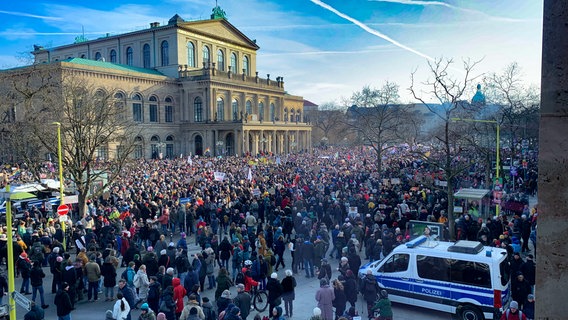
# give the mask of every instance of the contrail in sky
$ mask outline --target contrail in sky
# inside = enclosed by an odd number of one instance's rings
[[[0,10],[0,14],[5,14],[19,16],[34,18],[36,18],[46,20],[52,20],[59,21],[63,19],[59,17],[57,17],[43,16],[30,14],[26,13],[9,11]]]
[[[309,0],[319,6],[327,10],[332,12],[340,17],[345,19],[360,27],[365,31],[371,34],[381,38],[402,49],[410,52],[427,59],[431,61],[435,61],[435,59],[421,52],[407,46],[399,42],[380,32],[369,27],[365,24],[339,11],[327,4],[319,0]]]

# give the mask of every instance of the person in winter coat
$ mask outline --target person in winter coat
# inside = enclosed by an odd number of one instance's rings
[[[101,274],[103,277],[103,282],[105,298],[105,301],[112,301],[114,298],[114,288],[116,285],[116,278],[117,274],[116,270],[109,257],[107,257],[101,268]]]
[[[220,297],[216,300],[217,308],[218,311],[219,309],[219,312],[226,309],[228,305],[232,303],[231,294],[229,290],[227,289],[228,290],[224,290]]]
[[[216,260],[214,251],[210,248],[206,248],[207,256],[205,259],[206,277],[207,275],[208,283],[208,288],[206,289],[212,289],[216,286],[214,273],[215,265],[215,260]]]
[[[165,290],[163,290],[160,302],[159,312],[163,312],[166,316],[166,319],[176,319],[175,312],[176,308],[176,304],[173,297],[173,286],[169,285]]]
[[[272,314],[272,309],[277,306],[281,304],[281,298],[283,291],[282,284],[278,281],[278,277],[277,273],[272,273],[270,278],[267,283],[266,288],[268,292],[269,314]]]
[[[156,320],[156,316],[155,312],[151,309],[150,308],[148,303],[143,303],[141,306],[141,313],[138,319],[139,320]]]
[[[325,279],[320,279],[320,289],[316,293],[315,298],[318,303],[317,306],[321,311],[321,316],[322,320],[334,320],[333,309],[333,301],[335,298],[334,291],[329,285],[328,281]]]
[[[157,282],[157,278],[154,276],[150,276],[149,281],[150,282],[147,299],[147,303],[150,309],[158,311],[159,307],[159,303],[161,287],[159,283]]]
[[[237,287],[237,295],[233,300],[233,304],[241,310],[241,314],[240,315],[242,319],[242,320],[246,320],[249,314],[251,309],[252,299],[250,294],[245,291],[245,288],[243,284],[238,284]]]
[[[184,298],[187,292],[185,288],[181,285],[181,282],[179,278],[173,278],[172,282],[173,286],[173,298],[176,303],[176,311],[175,309],[176,317],[179,318],[184,307]]]
[[[124,279],[120,279],[118,284],[119,288],[119,292],[123,295],[123,297],[127,302],[129,306],[135,306],[136,302],[136,299],[135,292],[132,287],[130,287]],[[129,312],[127,317],[126,320],[131,320],[131,313]],[[118,297],[118,292],[117,295]]]
[[[74,308],[70,297],[68,292],[70,285],[64,281],[61,285],[61,287],[56,294],[54,300],[54,304],[56,305],[58,320],[71,320],[70,313]]]
[[[372,309],[377,298],[377,294],[379,293],[380,289],[378,285],[375,277],[372,273],[372,270],[367,270],[366,276],[361,281],[360,291],[362,294],[367,304],[367,310],[369,319],[372,319],[373,313]]]
[[[219,245],[220,257],[221,263],[221,267],[225,267],[227,270],[229,267],[229,260],[231,257],[231,252],[233,249],[233,247],[227,237],[226,235]]]
[[[22,252],[17,260],[16,267],[22,277],[23,280],[21,286],[20,293],[27,294],[31,294],[30,289],[29,291],[30,279],[30,275],[31,269],[32,267],[31,262],[28,258],[26,252]]]
[[[153,246],[152,248],[151,246],[147,248],[147,252],[143,257],[141,262],[147,266],[147,272],[148,276],[155,276],[158,272],[158,268],[159,266],[157,262],[158,262],[158,258],[154,251],[153,250]]]
[[[372,309],[373,313],[375,311],[379,311],[379,317],[375,320],[392,320],[393,318],[393,314],[392,309],[391,302],[388,298],[388,294],[386,290],[381,290],[380,293],[380,298],[376,302]]]
[[[197,311],[197,317],[202,320],[205,320],[205,315],[202,308],[199,306],[199,302],[197,301],[197,297],[193,294],[191,294],[188,299],[187,303],[185,305],[179,318],[179,320],[185,320],[189,319],[191,309],[196,309]]]
[[[223,267],[221,267],[218,272],[218,275],[216,280],[217,284],[215,294],[215,300],[217,300],[221,295],[224,290],[228,290],[229,288],[233,286],[233,282],[228,274],[227,270]]]
[[[44,310],[50,306],[45,303],[44,295],[43,278],[45,278],[45,274],[42,269],[40,260],[33,263],[33,266],[30,272],[30,279],[33,292],[32,301],[35,302],[36,298],[36,294],[39,292],[41,302],[41,306]]]
[[[98,301],[98,293],[99,289],[98,287],[101,274],[100,267],[95,261],[95,257],[93,254],[90,258],[89,262],[85,265],[84,270],[86,274],[88,281],[88,297],[89,301]]]
[[[32,302],[30,311],[29,311],[24,315],[24,319],[22,320],[43,320],[45,316],[44,310],[35,304],[35,302]]]
[[[500,320],[527,320],[527,319],[526,315],[519,310],[519,305],[516,301],[512,301],[509,306],[509,309],[505,310],[502,314]]]
[[[129,316],[130,310],[130,306],[126,300],[123,296],[121,292],[117,293],[117,300],[114,305],[112,316],[113,314],[113,319],[120,320],[124,320],[128,318]]]
[[[288,318],[293,316],[293,302],[295,298],[295,288],[297,284],[295,279],[291,270],[286,270],[285,273],[286,277],[281,281],[282,289],[282,300],[284,301],[285,311],[285,316]]]
[[[531,292],[531,287],[527,280],[526,280],[521,272],[518,272],[515,278],[512,279],[511,286],[512,296],[513,300],[517,301],[520,307],[522,308],[527,299],[528,296]]]
[[[357,300],[358,288],[357,279],[356,281],[355,276],[351,270],[348,270],[346,273],[344,285],[345,292],[347,300],[353,308],[354,307]],[[341,279],[342,275],[338,278]]]
[[[273,316],[269,319],[274,320],[285,320],[285,319],[282,315],[282,308],[278,306],[277,306],[272,310],[271,315]]]
[[[348,262],[348,258],[346,257],[342,257],[340,261],[339,267],[337,269],[340,273],[341,275],[346,276],[348,270],[351,270],[350,266]]]
[[[533,294],[529,294],[527,298],[527,303],[526,301],[524,305],[522,311],[526,316],[528,320],[534,320],[535,318],[535,298]]]
[[[328,280],[329,281],[332,277],[332,272],[331,267],[328,263],[328,262],[327,258],[323,258],[322,260],[321,258],[321,265],[318,271],[316,272],[318,279],[322,279],[324,278]]]
[[[146,272],[147,269],[145,265],[141,265],[136,274],[133,282],[135,286],[138,290],[138,295],[139,301],[144,301],[146,300],[148,295],[150,282]]]
[[[334,297],[335,295],[335,297],[333,301],[333,306],[335,309],[336,319],[340,317],[344,314],[346,308],[347,300],[343,284],[337,279],[333,281]]]

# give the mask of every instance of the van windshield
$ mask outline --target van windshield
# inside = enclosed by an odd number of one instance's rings
[[[501,282],[502,286],[507,287],[510,279],[510,268],[506,258],[500,264],[500,272]]]

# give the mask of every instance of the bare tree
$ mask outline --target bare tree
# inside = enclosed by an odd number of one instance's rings
[[[39,66],[28,70],[28,74],[23,73],[11,83],[11,89],[19,94],[14,96],[13,104],[22,106],[21,110],[17,110],[20,125],[30,129],[25,136],[20,136],[21,141],[36,140],[43,150],[56,155],[58,150],[57,127],[54,123],[59,123],[61,132],[62,160],[65,174],[75,186],[78,196],[80,215],[85,213],[87,196],[97,197],[117,178],[128,161],[135,147],[134,140],[141,133],[126,116],[125,102],[116,98],[116,90],[94,85],[71,69],[60,68],[54,69],[47,66]],[[33,83],[37,89],[29,92],[30,79],[34,79]],[[102,182],[101,188],[94,190],[93,185]],[[45,77],[33,74],[50,75]]]
[[[432,78],[421,83],[425,90],[421,92],[415,78],[415,71],[411,75],[411,85],[409,89],[414,98],[424,105],[441,123],[440,129],[432,133],[431,150],[415,154],[432,166],[443,170],[447,183],[446,187],[448,207],[449,229],[451,238],[455,238],[454,195],[456,178],[469,167],[469,161],[464,161],[465,152],[468,148],[468,143],[463,139],[464,133],[460,128],[463,124],[456,124],[453,118],[469,118],[476,112],[465,99],[465,95],[472,86],[472,82],[476,79],[470,75],[479,61],[474,62],[467,60],[463,62],[463,78],[457,79],[451,76],[449,72],[453,66],[454,61],[441,58],[428,63]],[[437,103],[430,103],[430,99],[434,99]]]
[[[403,105],[398,103],[399,98],[398,85],[391,82],[387,82],[380,88],[376,90],[366,85],[361,91],[355,92],[352,96],[352,103],[355,105],[348,109],[348,119],[350,127],[359,137],[361,143],[368,145],[376,152],[377,158],[377,168],[378,172],[382,172],[382,158],[386,151],[405,141],[409,137],[404,134],[414,131],[408,128],[417,124],[417,118],[412,116],[411,105]]]
[[[332,103],[326,103],[321,105],[318,109],[309,112],[308,116],[314,128],[313,133],[314,141],[320,141],[323,143],[337,144],[342,142],[342,138],[346,136],[348,129],[345,123],[345,110],[343,110],[338,106]]]

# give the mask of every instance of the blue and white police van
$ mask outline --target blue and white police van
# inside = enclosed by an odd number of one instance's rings
[[[425,236],[421,236],[411,241],[398,246],[382,260],[366,264],[359,271],[359,278],[364,277],[370,268],[380,287],[388,291],[390,299],[395,302],[456,314],[459,319],[472,320],[494,319],[507,307],[511,299],[509,267],[506,250],[499,248],[485,247],[481,243],[473,241],[444,242],[432,240]]]

